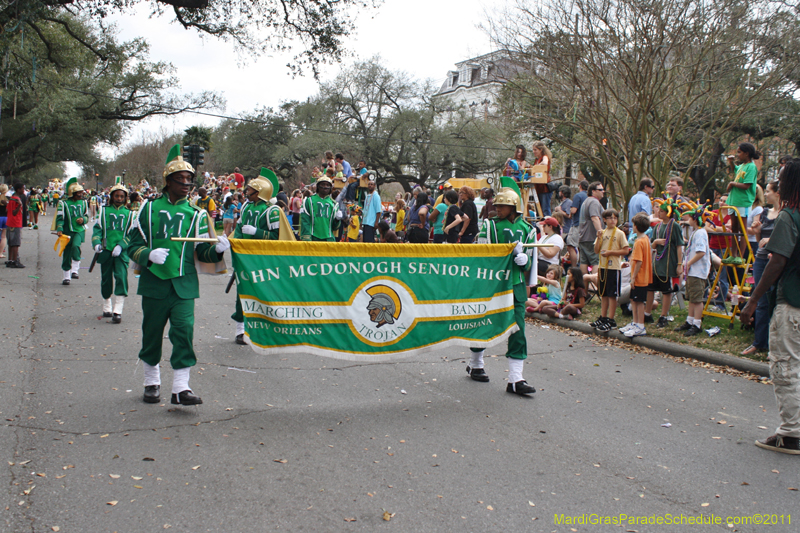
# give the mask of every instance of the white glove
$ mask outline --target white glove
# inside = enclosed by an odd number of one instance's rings
[[[243,234],[251,235],[255,235],[257,229],[255,226],[249,225],[244,225],[240,228]]]
[[[112,257],[117,257],[121,254],[122,250],[121,246],[120,245],[116,245],[112,251]]]
[[[99,244],[95,246],[94,249],[96,253],[101,253],[103,250],[103,248],[101,244]]]
[[[523,253],[523,246],[521,242],[517,241],[514,249],[513,252],[516,255]]]
[[[230,248],[230,242],[225,234],[220,234],[218,237],[218,242],[215,247],[216,252],[221,254]]]
[[[340,220],[342,219],[344,215],[342,212],[343,211],[337,211],[335,216],[336,220]]]
[[[528,263],[528,258],[527,254],[523,253],[519,253],[515,255],[514,260],[515,264],[519,266],[524,266]]]
[[[169,255],[169,249],[165,248],[159,248],[151,251],[149,255],[149,260],[154,264],[161,265],[165,263],[168,255]]]

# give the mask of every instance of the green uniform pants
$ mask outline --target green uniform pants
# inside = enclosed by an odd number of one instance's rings
[[[63,232],[70,237],[70,241],[65,246],[62,256],[62,271],[68,271],[72,269],[72,261],[81,261],[81,254],[80,247],[84,239],[84,232],[73,233]]]
[[[101,264],[101,294],[104,299],[109,299],[112,294],[119,296],[128,296],[128,270],[129,262],[127,258],[123,258],[121,255],[117,257],[109,257],[107,261]]]
[[[514,298],[514,315],[515,321],[520,330],[509,336],[508,340],[506,357],[523,360],[527,358],[527,342],[525,332],[525,303],[527,300],[527,292],[524,284],[520,283],[513,286]],[[480,352],[484,348],[470,348],[474,352]]]
[[[163,299],[158,299],[142,296],[142,304],[143,318],[142,327],[143,345],[138,357],[151,366],[157,365],[160,361],[162,356],[163,334],[168,320],[170,324],[169,337],[173,347],[170,361],[173,369],[181,369],[196,365],[196,357],[193,346],[194,310],[195,303],[193,299],[182,299],[177,296],[174,287],[170,287],[167,297]]]
[[[236,322],[240,323],[244,322],[243,310],[239,296],[237,293],[236,299],[235,312],[231,315],[231,319]]]

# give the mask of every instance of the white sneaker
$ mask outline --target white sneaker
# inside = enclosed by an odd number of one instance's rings
[[[638,325],[624,332],[624,336],[631,338],[637,336],[643,336],[647,335],[646,329]]]
[[[626,333],[631,330],[635,327],[635,324],[634,323],[630,323],[622,327],[618,328],[619,332],[624,333]]]

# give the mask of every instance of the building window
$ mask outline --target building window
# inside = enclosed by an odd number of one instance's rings
[[[471,79],[472,69],[468,65],[464,65],[459,73],[459,83],[463,85],[471,85]]]

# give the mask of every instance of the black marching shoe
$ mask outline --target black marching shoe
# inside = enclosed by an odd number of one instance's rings
[[[689,322],[685,322],[684,324],[674,329],[673,331],[678,332],[682,332],[690,330],[693,326],[694,325],[687,323]]]
[[[146,403],[158,403],[160,400],[160,385],[152,385],[148,386],[145,386],[144,390],[143,401]]]
[[[245,345],[247,344],[245,340],[244,339],[244,334],[237,334],[235,338],[235,343],[238,345]]]
[[[652,314],[650,315],[646,315],[645,313],[644,318],[644,323],[654,323],[654,320]]]
[[[71,279],[79,279],[79,275],[76,273],[71,273]]]
[[[62,285],[70,285],[70,281],[69,279],[65,279],[62,281]]]
[[[657,328],[662,328],[666,327],[670,324],[669,323],[668,319],[664,316],[660,316],[656,325]]]
[[[117,324],[121,323],[122,319],[121,314],[113,314],[112,323]]]
[[[484,369],[472,369],[469,365],[466,368],[467,373],[469,374],[471,379],[480,382],[489,382],[490,380],[489,376],[486,373]]]
[[[171,399],[171,403],[175,405],[199,405],[203,403],[202,399],[200,397],[193,394],[192,391],[187,389],[177,394],[173,393]]]
[[[528,384],[525,380],[513,383],[508,383],[507,388],[507,392],[512,393],[523,395],[526,394],[531,394],[536,392],[536,389],[532,386]]]
[[[101,315],[105,318],[111,318],[113,316],[111,312],[103,312],[103,315]]]

